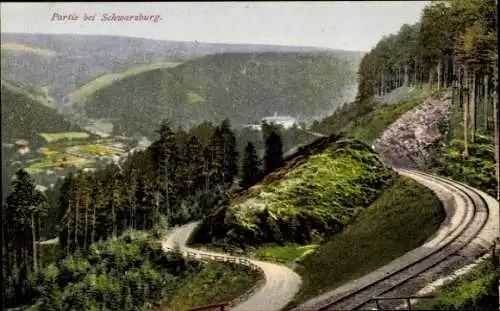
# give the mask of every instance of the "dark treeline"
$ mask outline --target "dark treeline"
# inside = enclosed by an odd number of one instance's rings
[[[261,179],[265,171],[274,170],[282,161],[282,142],[275,127],[267,126],[264,132],[266,143],[266,158],[273,158],[275,162],[267,160],[264,168],[254,146],[249,142],[241,160],[237,150],[237,142],[229,123],[226,119],[218,126],[205,122],[187,132],[180,130],[174,132],[165,121],[157,131],[159,137],[148,149],[131,154],[122,164],[111,164],[102,169],[91,172],[79,172],[65,176],[47,196],[36,190],[34,180],[23,170],[18,170],[13,186],[13,191],[6,200],[3,228],[5,235],[3,269],[5,277],[6,306],[14,306],[23,302],[33,289],[30,285],[40,269],[40,254],[38,242],[49,230],[58,232],[59,244],[65,255],[76,253],[85,254],[92,243],[112,237],[119,237],[126,229],[146,230],[151,229],[163,218],[169,225],[182,224],[205,215],[234,189],[250,187]],[[239,184],[235,182],[239,176]]]
[[[397,34],[386,37],[380,41],[372,51],[365,56],[361,62],[359,72],[360,79],[359,98],[363,99],[375,95],[384,95],[394,89],[403,86],[419,86],[427,82],[435,90],[452,87],[454,103],[461,109],[463,116],[463,130],[465,149],[464,153],[468,156],[468,144],[475,141],[475,136],[478,131],[491,134],[499,132],[498,123],[498,105],[496,93],[498,85],[496,15],[496,6],[494,1],[476,0],[458,0],[456,1],[435,1],[425,8],[419,23],[412,25],[404,25]],[[498,142],[498,135],[494,141]]]
[[[338,133],[349,123],[376,109],[376,97],[382,96],[399,87],[420,87],[426,83],[431,89],[437,91],[448,88],[452,89],[453,109],[462,115],[460,134],[464,142],[464,156],[469,156],[469,144],[475,142],[477,133],[485,134],[490,137],[494,136],[497,167],[497,181],[500,173],[498,166],[499,160],[498,145],[500,129],[498,120],[499,112],[497,97],[498,79],[497,58],[498,52],[496,6],[495,1],[487,0],[456,0],[452,1],[433,1],[424,9],[420,21],[413,25],[403,25],[398,33],[384,37],[361,61],[359,71],[359,87],[357,99],[353,104],[344,106],[321,122],[315,122],[311,129],[328,133]]]

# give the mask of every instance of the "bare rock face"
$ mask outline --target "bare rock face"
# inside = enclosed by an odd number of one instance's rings
[[[448,92],[439,98],[429,98],[420,105],[411,110],[406,113],[391,125],[374,144],[374,148],[388,164],[398,167],[422,169],[429,154],[428,148],[435,142],[441,138],[441,134],[439,130],[439,124],[448,117],[451,109],[451,97]]]

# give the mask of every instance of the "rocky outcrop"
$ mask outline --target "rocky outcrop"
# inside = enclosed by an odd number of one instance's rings
[[[420,105],[409,111],[391,125],[374,144],[374,148],[388,164],[398,167],[421,169],[425,166],[425,162],[429,155],[429,148],[432,144],[440,139],[442,135],[439,129],[439,124],[448,118],[451,109],[451,95],[446,93],[438,98],[430,97]]]

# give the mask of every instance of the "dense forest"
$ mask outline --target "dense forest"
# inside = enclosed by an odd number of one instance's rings
[[[499,164],[499,113],[497,96],[498,84],[498,53],[496,8],[495,1],[471,0],[457,0],[455,1],[434,1],[424,9],[420,21],[413,25],[403,25],[398,33],[384,37],[361,61],[359,71],[359,87],[357,99],[353,104],[344,106],[329,117],[312,125],[313,130],[329,133],[340,133],[348,124],[371,112],[377,108],[377,99],[400,87],[421,87],[427,84],[433,90],[452,89],[453,110],[461,115],[461,120],[451,127],[460,127],[459,131],[455,130],[455,136],[460,135],[463,142],[463,161],[470,155],[469,144],[477,142],[477,136],[484,135],[495,142],[495,160]],[[499,170],[497,166],[496,180],[499,180]]]
[[[65,255],[86,254],[93,242],[117,237],[127,230],[150,230],[163,219],[169,225],[181,224],[201,217],[206,214],[232,191],[251,186],[262,178],[264,170],[271,171],[279,166],[281,162],[261,160],[250,142],[242,155],[238,154],[236,138],[227,119],[218,126],[205,122],[187,132],[181,131],[173,132],[167,123],[163,123],[157,132],[158,138],[147,150],[136,152],[121,165],[113,164],[94,172],[80,172],[69,175],[45,195],[36,189],[31,176],[23,170],[19,170],[13,183],[13,192],[7,196],[3,226],[5,238],[3,267],[6,278],[6,306],[14,306],[25,301],[25,296],[35,290],[33,285],[40,271],[40,246],[35,242],[55,233],[59,236],[59,244]],[[266,145],[265,158],[282,159],[282,141],[277,127],[267,125],[264,130]]]

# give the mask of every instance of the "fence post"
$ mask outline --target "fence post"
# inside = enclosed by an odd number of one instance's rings
[[[377,299],[375,299],[375,302],[377,310],[381,310],[380,303],[379,305],[379,300]]]
[[[410,298],[407,298],[406,301],[408,306],[408,310],[411,311],[411,303]]]

